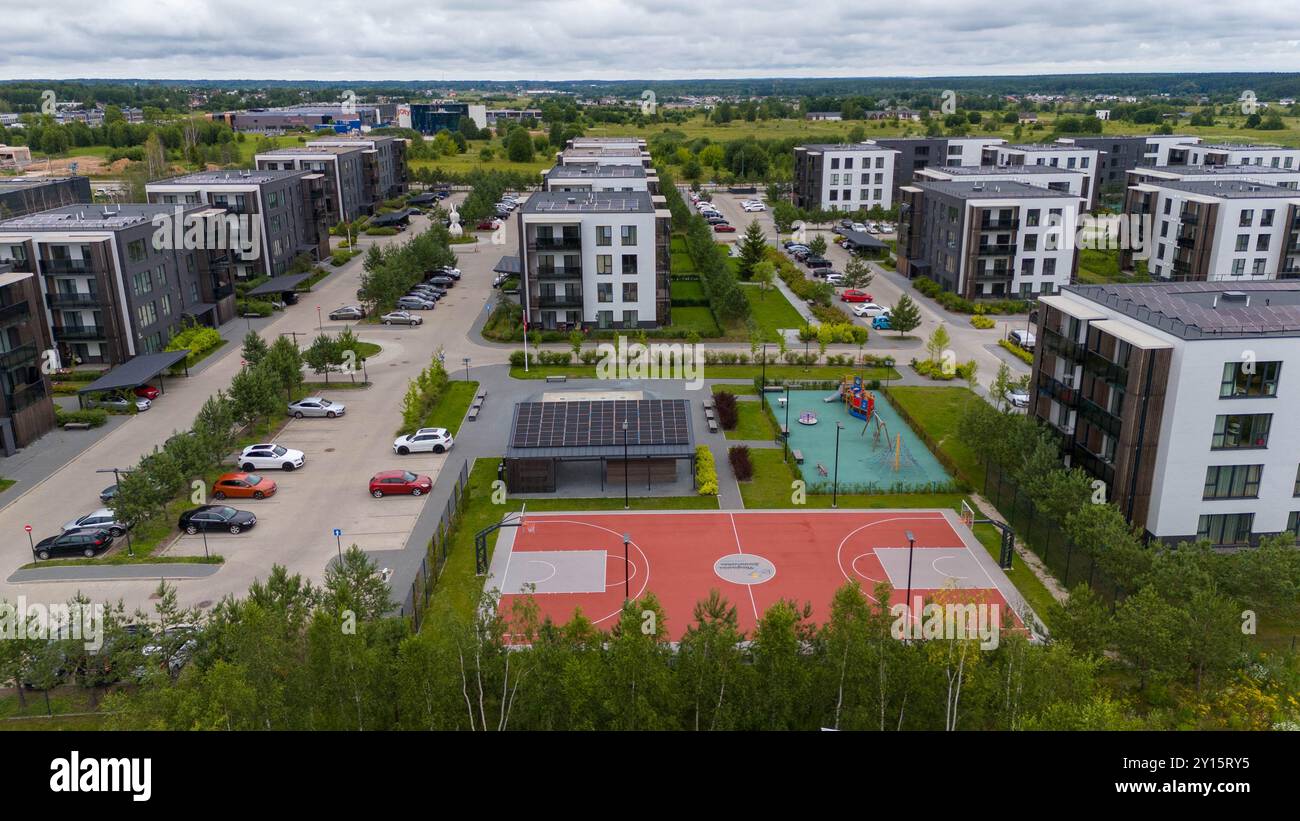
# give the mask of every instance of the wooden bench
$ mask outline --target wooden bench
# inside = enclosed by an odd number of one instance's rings
[[[480,405],[485,400],[487,393],[485,389],[480,391],[475,395],[475,399]]]
[[[548,375],[546,378],[546,382],[551,383],[558,383],[567,381],[567,375]]]
[[[718,433],[719,429],[717,420],[713,418],[709,418],[707,421],[708,428],[711,433]]]
[[[795,459],[797,464],[802,464],[804,460],[804,457],[800,449],[793,449],[791,452]]]
[[[707,399],[703,400],[703,405],[705,409],[712,409],[716,407],[715,400],[712,398]]]
[[[67,422],[62,427],[66,430],[89,430],[92,426],[89,422]]]
[[[469,421],[475,421],[479,413],[480,406],[474,405],[468,410],[466,419]]]

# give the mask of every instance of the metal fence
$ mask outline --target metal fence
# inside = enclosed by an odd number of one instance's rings
[[[1123,598],[1125,592],[1097,565],[1093,556],[1075,545],[1065,533],[1061,524],[1040,513],[1031,498],[1020,490],[1014,481],[991,463],[986,463],[984,482],[984,494],[997,510],[1003,514],[1018,536],[1043,562],[1065,588],[1085,582],[1103,599],[1113,605]]]
[[[462,464],[446,504],[416,575],[407,594],[400,615],[411,617],[413,631],[419,630],[431,596],[441,575],[450,551],[454,532],[466,504],[469,473],[469,461],[465,460]]]

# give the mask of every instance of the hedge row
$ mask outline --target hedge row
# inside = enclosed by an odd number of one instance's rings
[[[710,449],[705,445],[696,446],[696,479],[697,491],[699,495],[714,496],[718,495],[719,485],[715,461]]]
[[[1027,313],[1030,309],[1030,303],[1022,300],[989,300],[971,301],[955,293],[945,290],[935,281],[927,277],[917,277],[913,282],[913,287],[922,294],[933,299],[946,309],[953,312],[971,314],[1004,314]]]

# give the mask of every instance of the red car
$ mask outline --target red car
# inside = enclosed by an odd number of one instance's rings
[[[724,223],[719,223],[714,225],[714,231],[718,233],[729,233],[736,232],[736,228],[730,224]]]
[[[497,220],[489,219],[484,219],[477,224],[477,230],[494,230],[499,227],[499,223]]]
[[[138,397],[149,399],[151,401],[157,398],[160,394],[160,390],[154,386],[148,385],[142,385],[134,388],[134,394]]]
[[[239,472],[233,472],[222,475],[213,486],[213,498],[220,501],[229,498],[251,498],[260,500],[275,494],[278,485],[273,481],[256,474]]]
[[[393,470],[378,473],[369,481],[369,493],[376,498],[381,498],[386,495],[401,494],[406,495],[419,496],[430,491],[432,487],[432,481],[429,476],[416,474],[406,470]]]
[[[841,300],[845,302],[873,302],[874,300],[872,295],[866,292],[856,289],[847,289],[841,293]]]

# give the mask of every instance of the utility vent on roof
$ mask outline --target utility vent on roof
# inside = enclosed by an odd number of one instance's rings
[[[1250,297],[1248,293],[1241,291],[1226,291],[1221,294],[1216,296],[1213,305],[1217,308],[1221,299],[1226,304],[1225,307],[1244,306],[1249,308],[1250,302]]]

